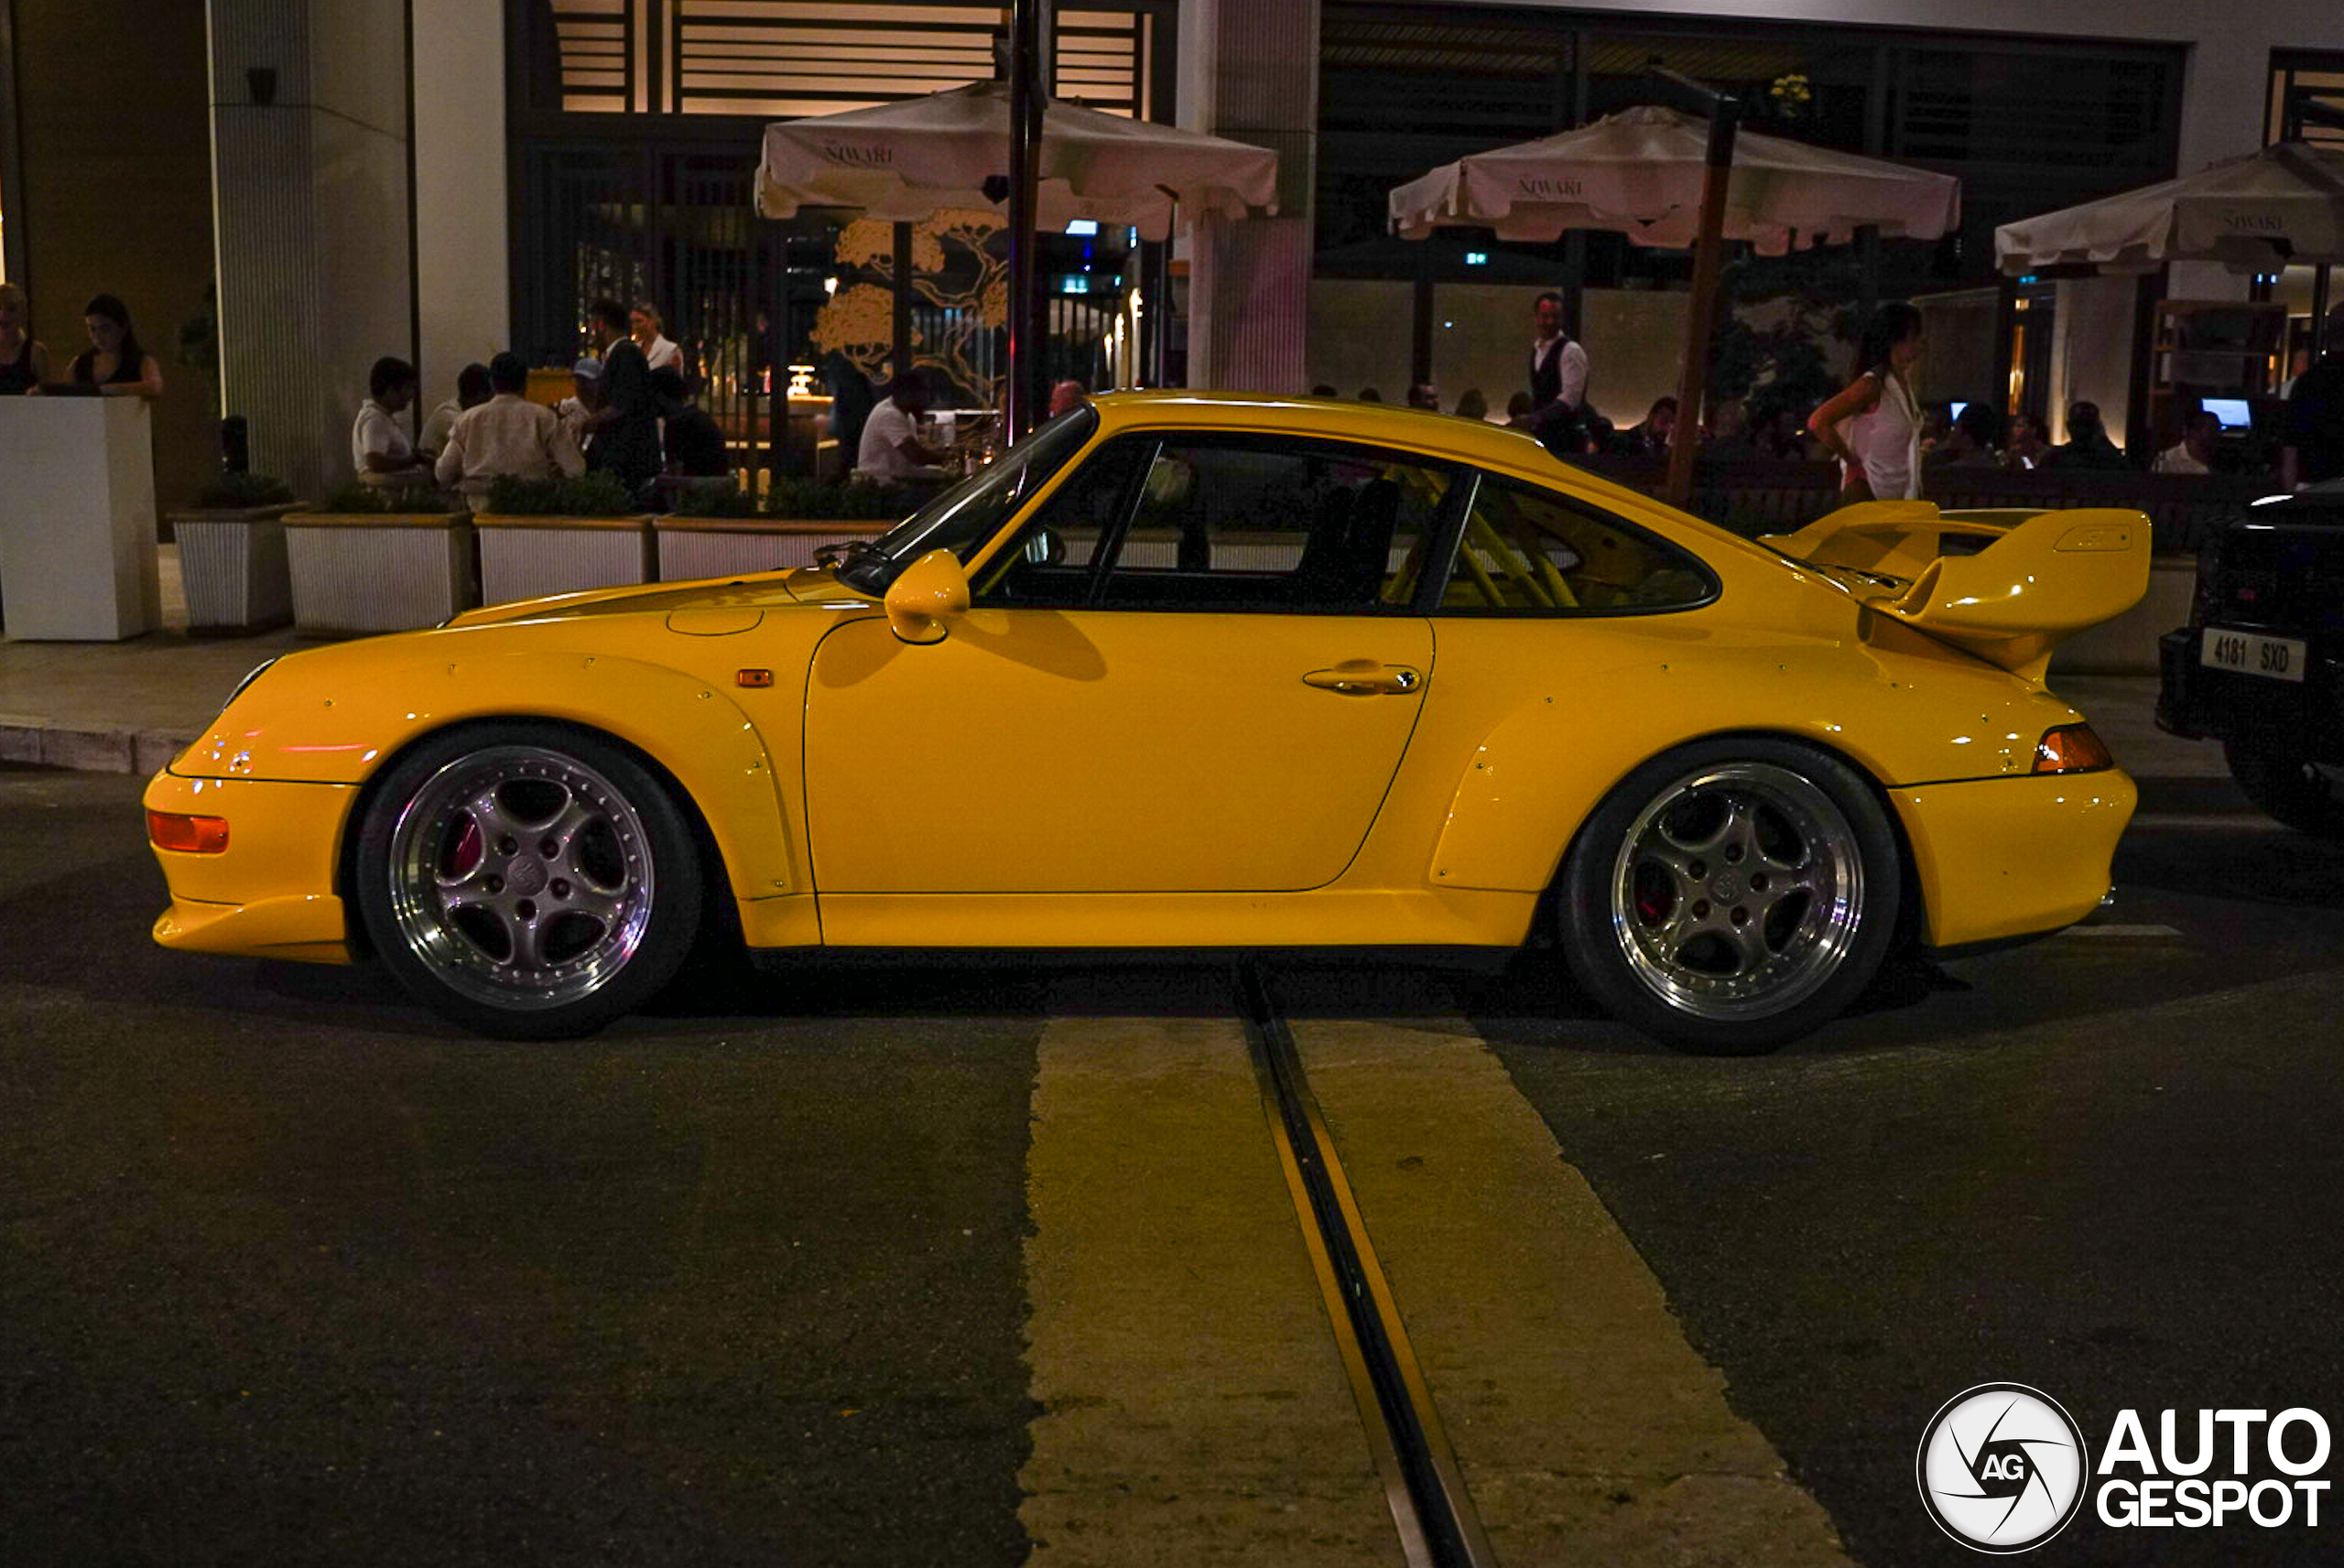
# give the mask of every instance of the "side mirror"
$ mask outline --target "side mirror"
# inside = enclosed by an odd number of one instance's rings
[[[904,643],[924,644],[940,642],[947,636],[949,619],[967,612],[971,603],[971,586],[958,557],[950,549],[939,548],[923,555],[895,579],[884,596],[884,606],[894,634]]]

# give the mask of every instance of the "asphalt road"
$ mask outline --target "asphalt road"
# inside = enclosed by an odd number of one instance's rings
[[[826,964],[791,979],[703,986],[587,1044],[543,1048],[479,1043],[446,1029],[374,973],[172,956],[146,939],[162,887],[139,839],[134,780],[0,771],[0,1557],[11,1563],[1017,1563],[1029,1556],[1036,1433],[1081,1401],[1038,1398],[1033,1120],[1050,1031],[1188,1039],[1232,1015],[1222,965]],[[1536,958],[1477,978],[1355,961],[1283,968],[1278,998],[1328,1049],[1386,1025],[1482,1043],[1664,1291],[1674,1326],[1863,1564],[1971,1562],[1916,1507],[1912,1452],[1932,1411],[1972,1383],[2016,1380],[2055,1394],[2097,1444],[2119,1411],[2312,1406],[2340,1423],[2337,1013],[2344,1000],[2344,852],[2254,822],[2221,784],[2154,782],[2118,863],[2119,902],[2095,931],[1891,979],[1860,1015],[1758,1062],[1679,1058],[1553,997],[1552,966]],[[2087,1512],[2030,1562],[2237,1563],[2338,1561],[2333,1531],[2114,1530]],[[1246,1561],[1244,1497],[1205,1519],[1220,1556],[1161,1534],[1145,1560],[1058,1539],[1042,1561]],[[1692,1530],[1653,1549],[1652,1561],[1766,1561]],[[1188,1406],[1121,1434],[1135,1449],[1194,1446]],[[1144,1158],[1101,1170],[1143,1206],[1174,1167]],[[1191,1321],[1197,1360],[1233,1331],[1207,1313]]]

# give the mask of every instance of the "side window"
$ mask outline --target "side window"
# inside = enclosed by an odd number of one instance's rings
[[[1159,610],[1272,610],[1363,613],[1405,611],[1422,561],[1423,548],[1454,475],[1446,467],[1374,449],[1278,436],[1216,437],[1164,436],[1140,483],[1133,515],[1103,583],[1104,606]]]
[[[1564,615],[1638,612],[1685,609],[1707,602],[1718,589],[1710,572],[1687,552],[1557,494],[1484,476],[1477,492],[1441,603],[1445,611]]]
[[[1152,460],[1158,442],[1154,436],[1134,436],[1109,442],[1055,490],[1020,530],[1015,541],[982,565],[972,586],[972,602],[984,605],[1077,606],[1086,602],[1099,547],[1123,516],[1136,479]]]

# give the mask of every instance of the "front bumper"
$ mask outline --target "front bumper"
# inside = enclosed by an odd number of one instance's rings
[[[331,963],[350,962],[348,917],[334,884],[341,834],[357,789],[353,785],[184,777],[167,770],[151,779],[142,801],[148,810],[225,818],[229,825],[228,847],[218,854],[201,854],[154,849],[173,899],[152,930],[158,944],[184,950]]]
[[[1900,788],[1889,792],[1912,849],[1923,903],[1923,941],[1932,948],[1960,947],[2046,934],[2073,924],[2093,911],[2111,888],[2111,854],[2137,803],[2137,788],[2121,769],[1963,782]]]

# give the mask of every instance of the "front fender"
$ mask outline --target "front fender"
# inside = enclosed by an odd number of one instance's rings
[[[566,721],[607,734],[639,751],[675,779],[708,826],[739,899],[768,898],[808,890],[804,838],[784,809],[783,789],[758,727],[728,689],[697,674],[624,656],[547,650],[475,651],[419,642],[395,654],[385,643],[347,645],[331,653],[366,655],[319,660],[298,654],[244,693],[169,768],[179,776],[358,784],[372,779],[397,753],[429,734],[459,723],[523,717]]]

